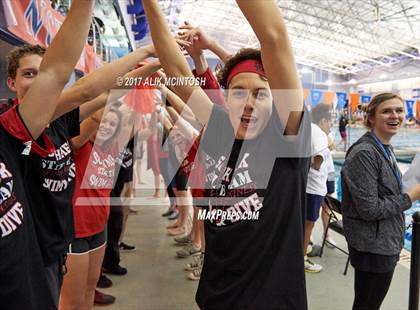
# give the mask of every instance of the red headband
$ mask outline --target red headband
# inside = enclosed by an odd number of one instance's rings
[[[250,72],[255,73],[265,78],[267,78],[266,74],[265,74],[263,66],[261,62],[261,61],[250,59],[241,62],[236,65],[231,71],[228,77],[227,84],[228,85],[229,85],[231,81],[237,74],[245,72]]]

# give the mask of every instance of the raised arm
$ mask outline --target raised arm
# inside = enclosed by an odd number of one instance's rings
[[[127,55],[110,63],[106,64],[80,79],[71,87],[63,92],[53,118],[55,119],[79,106],[84,103],[94,99],[103,92],[118,86],[116,83],[117,79],[123,77],[136,65],[147,57],[155,55],[153,46],[151,45],[138,49]],[[140,74],[147,72],[144,68]],[[138,70],[135,74],[139,74]]]
[[[45,54],[41,63],[38,74],[33,83],[27,92],[18,108],[21,116],[31,135],[35,139],[40,135],[52,118],[57,106],[60,95],[72,72],[80,56],[87,37],[92,16],[94,0],[74,0],[66,18]]]
[[[180,114],[189,122],[196,122],[195,116],[189,107],[174,93],[169,89],[166,86],[162,85],[159,89],[162,93],[167,99],[173,108]]]
[[[181,39],[190,41],[192,44],[192,49],[187,48],[187,50],[194,61],[194,57],[201,55],[203,50],[207,49],[212,51],[224,64],[230,56],[230,53],[225,49],[215,40],[208,36],[201,28],[197,27],[193,27],[189,22],[185,21],[184,25],[180,26],[180,29],[186,31],[180,34]],[[191,49],[194,56],[190,52]],[[197,60],[201,61],[198,57]]]
[[[286,125],[286,133],[292,135],[297,133],[299,128],[303,109],[303,96],[291,45],[287,32],[286,26],[279,8],[274,0],[237,0],[238,5],[250,24],[260,42],[263,65],[268,78],[274,101],[281,122]]]
[[[187,63],[175,40],[172,36],[170,32],[165,18],[161,12],[158,4],[156,0],[151,0],[143,2],[143,4],[150,28],[153,42],[160,61],[166,73],[169,78],[174,77],[179,78],[183,77],[188,78],[194,78]],[[187,83],[181,83],[173,87],[175,92],[185,102],[186,102],[201,123],[206,124],[210,116],[213,104],[199,86],[188,86]]]
[[[123,90],[119,91],[111,91],[115,88],[113,86],[112,89],[105,91],[100,95],[92,100],[84,103],[80,106],[80,121],[84,120],[90,115],[96,111],[104,107],[109,99],[109,94],[112,93],[111,98],[114,101],[127,94],[127,92]],[[160,62],[153,62],[155,63],[148,64],[140,68],[135,69],[131,71],[124,76],[123,80],[131,78],[144,78],[149,76],[155,72],[160,68]],[[60,113],[56,109],[55,118],[59,117],[61,113],[68,110],[74,106],[78,106],[79,105],[74,101],[68,105],[63,104]],[[133,87],[133,85],[128,85],[118,86],[118,89],[129,89]]]

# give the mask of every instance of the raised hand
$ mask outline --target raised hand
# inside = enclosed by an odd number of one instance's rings
[[[209,37],[201,28],[192,26],[188,21],[185,21],[184,24],[179,27],[180,31],[179,34],[179,38],[188,41],[192,43],[191,47],[189,49],[195,52],[201,51],[207,49],[211,49],[212,45],[214,44],[214,40]]]

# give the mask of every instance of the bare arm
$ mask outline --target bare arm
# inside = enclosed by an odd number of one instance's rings
[[[238,5],[252,27],[261,45],[262,60],[273,94],[274,103],[278,113],[280,120],[286,127],[286,133],[294,135],[298,132],[303,109],[303,95],[296,67],[292,49],[288,36],[286,26],[280,11],[274,0],[237,0]],[[294,113],[292,111],[300,111]]]
[[[81,122],[88,118],[91,114],[102,108],[106,105],[108,99],[109,93],[110,92],[106,91],[94,99],[85,103],[80,106],[79,115],[79,119]]]
[[[196,122],[195,117],[195,116],[191,110],[178,96],[165,86],[163,85],[160,89],[160,90],[168,100],[173,108],[175,109],[177,113],[182,114],[182,118],[183,116],[187,121],[192,122]],[[169,108],[168,111],[169,113]]]
[[[123,77],[140,61],[150,56],[154,56],[154,47],[151,45],[138,49],[127,55],[103,66],[78,80],[73,86],[68,89],[66,89],[60,97],[60,101],[54,114],[54,119],[55,119],[88,101],[92,100],[101,94],[101,93],[117,86],[116,81],[118,78]]]
[[[194,60],[194,57],[202,53],[203,50],[207,49],[212,51],[224,64],[230,56],[230,53],[226,50],[215,40],[206,35],[206,34],[202,29],[198,27],[194,27],[187,22],[183,22],[185,23],[179,28],[182,30],[186,30],[186,32],[182,33],[180,37],[184,40],[189,40],[192,44],[191,48],[186,48],[187,51]]]
[[[162,66],[169,78],[174,77],[179,77],[194,78],[186,61],[175,40],[172,36],[170,32],[165,18],[161,12],[158,4],[156,0],[150,0],[143,3],[154,45]],[[213,105],[202,89],[198,86],[179,85],[173,88],[175,92],[183,101],[187,103],[199,121],[205,125],[208,121]],[[193,98],[191,95],[194,93]]]
[[[76,152],[78,152],[89,140],[92,135],[98,128],[101,121],[102,116],[104,109],[101,109],[83,121],[80,126],[80,135],[71,139],[71,143],[72,149]]]
[[[105,106],[109,97],[110,91],[106,91],[94,99],[87,102],[81,105],[80,110],[80,122],[87,118],[91,114]],[[153,62],[155,63],[148,64],[140,68],[135,69],[126,74],[123,78],[144,78],[149,76],[155,72],[160,68],[160,62]],[[114,91],[113,93],[111,89],[111,94],[112,102],[126,95],[127,91]],[[133,86],[128,87],[123,86],[119,89],[127,89]]]
[[[34,140],[40,135],[52,118],[58,103],[60,95],[72,72],[80,56],[87,37],[91,20],[94,0],[74,0],[67,16],[44,56],[37,76],[22,101],[18,108],[21,116]]]

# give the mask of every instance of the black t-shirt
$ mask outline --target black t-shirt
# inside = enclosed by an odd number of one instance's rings
[[[115,182],[113,190],[111,192],[111,197],[118,197],[120,196],[126,182],[131,182],[133,178],[133,167],[134,161],[133,157],[134,151],[134,141],[135,137],[133,137],[123,149],[120,153],[116,160],[115,170],[115,174],[118,176]]]
[[[0,309],[52,309],[52,302],[46,281],[43,263],[33,224],[31,212],[28,202],[28,197],[23,182],[22,159],[35,148],[36,144],[30,137],[14,108],[0,118],[0,250]]]
[[[74,224],[72,202],[72,198],[75,187],[76,168],[70,144],[69,139],[79,135],[80,133],[79,118],[79,109],[77,108],[52,122],[45,130],[45,132],[53,143],[56,150],[45,158],[32,154],[27,158],[25,170],[25,183],[33,212],[33,218],[45,266],[49,266],[53,263],[57,262],[60,256],[64,254],[68,246],[74,238]]]
[[[257,220],[224,220],[220,218],[205,220],[206,254],[196,298],[198,305],[203,309],[307,309],[303,254],[303,212],[305,208],[305,193],[307,176],[309,168],[310,140],[310,119],[305,111],[298,137],[290,140],[282,135],[284,131],[274,108],[267,126],[257,138],[250,140],[235,140],[233,130],[227,112],[214,105],[210,120],[200,146],[212,159],[206,162],[206,190],[209,201],[208,211],[216,210],[237,211],[242,212],[246,209],[259,212]],[[225,204],[219,197],[234,199]],[[234,168],[233,172],[229,173],[229,169]]]

